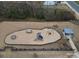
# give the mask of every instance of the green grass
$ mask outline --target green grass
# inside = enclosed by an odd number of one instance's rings
[[[78,4],[79,4],[79,1],[74,1]]]

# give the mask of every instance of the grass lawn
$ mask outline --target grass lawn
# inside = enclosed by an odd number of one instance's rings
[[[79,1],[74,1],[78,4],[79,4]]]

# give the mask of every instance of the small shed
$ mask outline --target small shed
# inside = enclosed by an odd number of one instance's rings
[[[67,36],[65,37],[69,36],[73,37],[74,33],[72,29],[68,28],[64,28],[63,33],[64,31],[64,36]]]

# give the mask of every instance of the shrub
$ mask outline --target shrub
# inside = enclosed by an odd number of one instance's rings
[[[37,18],[39,22],[39,19],[45,21],[61,21],[64,20],[62,21],[67,20],[71,20],[75,19],[75,17],[73,13],[73,12],[68,11],[64,9],[50,8],[45,8],[36,6],[38,5],[28,4],[28,1],[27,3],[23,2],[17,3],[4,2],[0,2],[0,17],[7,18],[9,18],[16,19],[17,22],[17,19],[23,19],[30,17],[28,18],[32,17],[33,18]],[[40,5],[39,4],[39,6],[40,6]],[[41,4],[41,6],[42,6],[42,5]],[[10,19],[8,19],[8,20],[9,20]],[[12,19],[12,21],[13,21],[13,20]]]
[[[41,19],[45,19],[44,14],[44,9],[43,8],[39,8],[36,13],[36,18]]]
[[[34,58],[37,58],[38,56],[35,52],[33,55]]]

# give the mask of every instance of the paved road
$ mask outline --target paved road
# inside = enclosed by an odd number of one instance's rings
[[[79,13],[79,5],[77,4],[73,1],[67,1],[68,4]]]

